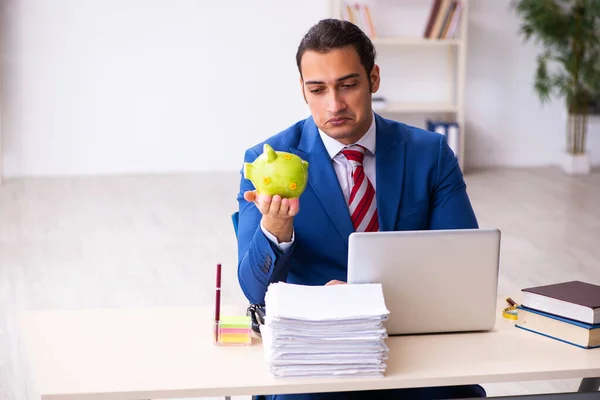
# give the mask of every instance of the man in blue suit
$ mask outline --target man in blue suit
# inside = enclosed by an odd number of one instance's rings
[[[251,182],[242,176],[239,196],[238,275],[241,288],[251,303],[262,304],[269,283],[280,281],[309,285],[337,284],[346,282],[349,235],[355,231],[386,231],[473,228],[478,227],[457,160],[442,135],[383,118],[372,111],[370,98],[380,86],[380,71],[375,62],[375,50],[370,40],[359,28],[348,22],[330,19],[321,21],[310,29],[300,43],[296,58],[303,95],[312,115],[247,150],[244,162],[251,162],[261,154],[266,143],[276,150],[294,153],[309,163],[308,185],[300,198],[290,199],[257,195]],[[366,398],[449,398],[486,396],[483,387],[468,386],[345,393],[273,396],[278,399],[320,398],[327,399]]]

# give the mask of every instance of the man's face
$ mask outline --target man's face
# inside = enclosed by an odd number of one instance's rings
[[[332,50],[326,53],[319,53],[312,51],[306,51],[303,55],[301,61],[301,68],[302,74],[301,83],[304,97],[309,107],[316,125],[329,136],[344,144],[350,144],[359,140],[367,131],[372,121],[371,94],[378,90],[380,81],[379,68],[375,65],[370,75],[372,86],[370,90],[369,79],[356,51],[351,45],[343,48]]]

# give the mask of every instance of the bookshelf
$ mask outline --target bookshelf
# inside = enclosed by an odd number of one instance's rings
[[[467,27],[469,0],[445,0],[413,1],[411,7],[422,7],[421,15],[425,15],[419,31],[412,35],[382,36],[378,34],[379,21],[375,18],[370,9],[379,8],[399,8],[406,7],[408,2],[371,1],[329,0],[331,18],[352,20],[347,11],[346,5],[367,5],[369,9],[353,16],[353,21],[363,29],[371,39],[377,50],[378,62],[388,54],[399,55],[407,53],[415,48],[438,48],[437,54],[441,54],[439,62],[445,64],[447,81],[442,88],[442,101],[438,98],[433,101],[422,101],[418,99],[401,101],[391,98],[386,99],[385,106],[374,106],[374,111],[383,115],[400,119],[408,114],[424,115],[428,118],[458,123],[459,134],[455,151],[460,167],[464,172],[464,158],[466,138],[465,119],[465,81],[467,50]],[[434,38],[426,37],[426,28],[430,18],[432,19],[432,31],[436,31],[435,23],[439,32],[444,31],[447,23],[450,28],[445,35],[441,34]],[[453,3],[457,3],[459,10],[456,14],[456,22],[450,22]],[[448,22],[444,21],[444,16],[448,15]],[[434,14],[436,4],[439,6]]]
[[[414,37],[383,37],[381,38],[378,37],[374,38],[370,38],[375,46],[382,46],[386,45],[391,46],[456,46],[460,45],[461,41],[457,39],[429,39]]]
[[[416,101],[414,102],[390,102],[384,107],[378,109],[374,107],[374,111],[381,111],[390,113],[456,113],[457,109],[456,105],[450,102],[445,103],[441,102],[422,102]]]

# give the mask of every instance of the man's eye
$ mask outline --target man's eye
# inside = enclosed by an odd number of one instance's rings
[[[310,92],[314,94],[317,94],[321,92],[323,90],[319,88],[316,89],[310,89]]]
[[[352,83],[354,84],[347,84],[341,86],[344,88],[351,88],[356,86],[356,83]]]

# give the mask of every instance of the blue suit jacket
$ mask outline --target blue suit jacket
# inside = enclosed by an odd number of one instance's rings
[[[284,253],[268,240],[260,228],[261,214],[254,204],[246,202],[243,197],[244,192],[255,189],[253,184],[242,176],[238,198],[239,206],[238,250],[238,277],[242,290],[250,302],[262,304],[269,283],[279,281],[311,285],[322,285],[333,279],[347,281],[348,237],[354,230],[346,203],[331,161],[313,120],[311,116],[246,151],[245,162],[251,162],[262,153],[264,142],[276,150],[294,153],[309,163],[308,185],[300,198],[300,210],[294,221],[295,238],[292,247]],[[380,231],[477,228],[478,224],[468,197],[461,170],[453,153],[442,135],[383,118],[376,114],[376,193]]]

